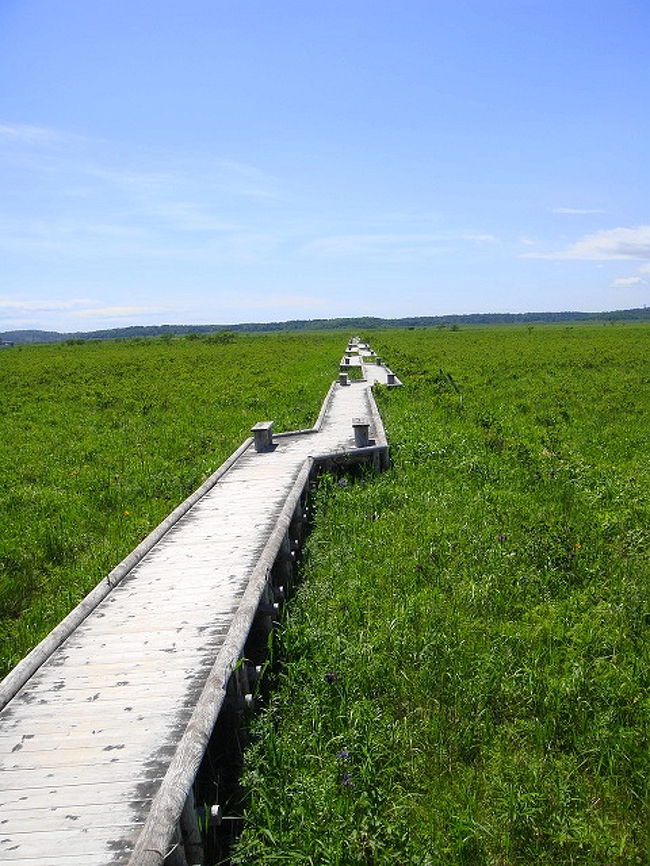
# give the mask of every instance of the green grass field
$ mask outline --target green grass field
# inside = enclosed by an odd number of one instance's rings
[[[402,389],[376,391],[395,461],[390,472],[344,485],[325,479],[317,495],[316,525],[308,543],[304,583],[289,607],[279,639],[280,685],[255,728],[256,741],[247,757],[248,820],[235,863],[333,864],[509,864],[645,864],[649,863],[650,603],[648,544],[650,331],[641,325],[386,332],[370,335],[374,347],[406,383]]]
[[[324,477],[316,495],[316,522],[308,543],[303,584],[289,606],[278,637],[279,685],[255,727],[255,742],[247,757],[247,826],[234,858],[237,863],[326,864],[494,864],[645,864],[649,861],[650,607],[648,543],[650,331],[644,325],[386,331],[369,334],[373,346],[405,383],[403,389],[376,389],[394,458],[391,471],[344,482]],[[240,443],[255,421],[273,418],[279,430],[312,425],[344,349],[340,334],[238,336],[231,344],[190,338],[16,348],[0,353],[0,494],[4,518],[0,534],[0,642],[3,670],[7,670]]]
[[[165,516],[190,493],[249,435],[249,427],[258,420],[275,420],[277,431],[313,425],[328,386],[337,374],[342,338],[335,334],[238,336],[231,344],[208,339],[117,341],[13,348],[0,353],[0,503],[3,519],[0,529],[0,675],[4,674],[38,641]]]

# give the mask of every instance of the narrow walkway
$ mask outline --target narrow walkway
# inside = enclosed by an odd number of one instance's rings
[[[177,754],[200,696],[204,693],[248,585],[290,493],[309,458],[325,454],[344,454],[354,449],[352,419],[363,415],[371,420],[370,437],[386,443],[370,391],[372,381],[386,381],[386,369],[374,364],[369,380],[333,386],[319,430],[276,437],[274,450],[258,453],[251,444],[207,493],[178,521],[43,664],[0,714],[0,861],[31,866],[66,864],[105,866],[129,863],[160,786]],[[227,680],[234,659],[220,675]]]

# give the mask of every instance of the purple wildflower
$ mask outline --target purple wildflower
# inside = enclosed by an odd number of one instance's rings
[[[337,680],[337,676],[336,672],[331,671],[324,674],[324,679],[326,683],[330,685],[334,684]]]

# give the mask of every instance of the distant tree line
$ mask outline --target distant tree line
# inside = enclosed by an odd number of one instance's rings
[[[417,328],[450,327],[468,325],[535,324],[573,322],[597,322],[650,321],[650,308],[638,308],[594,313],[577,311],[510,313],[483,313],[459,315],[428,316],[386,319],[375,317],[335,318],[259,323],[245,323],[226,325],[190,325],[170,324],[126,327],[83,332],[62,333],[53,331],[33,330],[17,330],[0,333],[0,341],[11,341],[15,343],[43,343],[95,339],[114,339],[196,335],[215,335],[215,342],[222,341],[216,335],[225,334],[288,331],[351,330],[367,330],[384,328]],[[228,335],[224,341],[231,339]]]

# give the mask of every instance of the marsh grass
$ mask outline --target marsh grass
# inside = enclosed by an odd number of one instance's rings
[[[336,360],[341,350],[341,335],[240,335],[231,340],[141,340],[17,347],[0,355],[0,503],[3,519],[0,529],[0,674],[6,672],[36,643],[171,510],[205,480],[248,435],[249,427],[258,420],[275,419],[277,431],[313,425],[329,384],[336,375]]]
[[[248,822],[233,862],[316,864],[644,864],[648,862],[650,586],[648,562],[648,329],[624,326],[612,328],[466,329],[460,332],[384,332],[372,344],[407,383],[400,389],[376,389],[395,461],[389,472],[342,486],[326,479],[317,493],[316,523],[308,544],[304,584],[289,607],[280,635],[279,655],[285,660],[279,688],[255,730],[256,741],[247,758]]]

